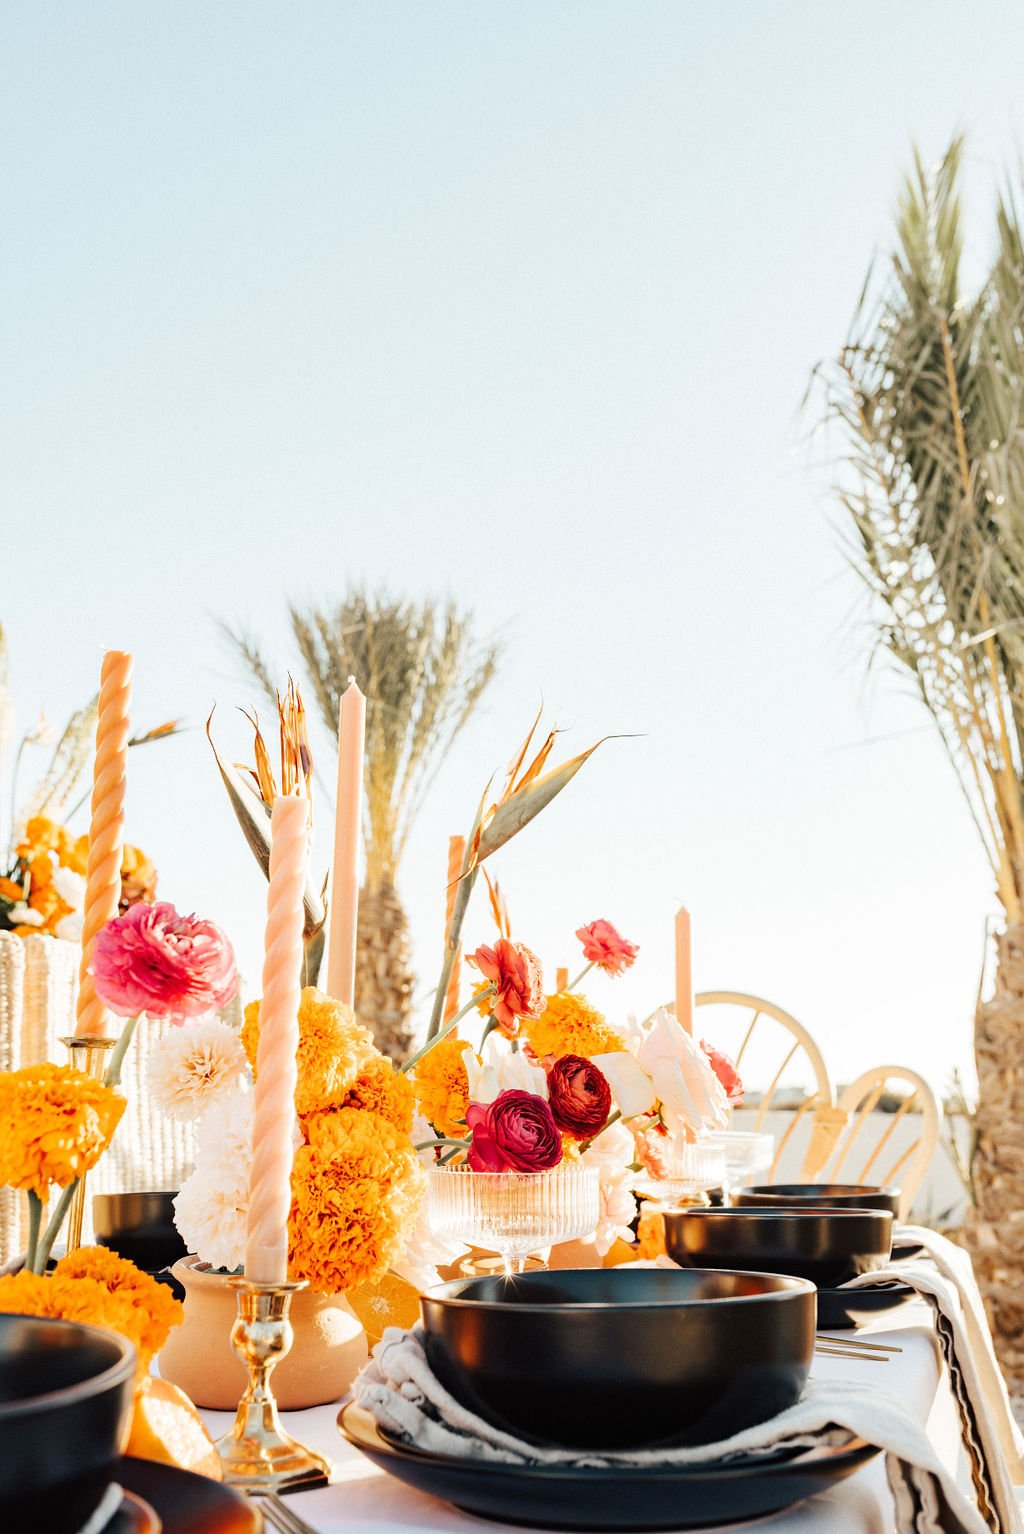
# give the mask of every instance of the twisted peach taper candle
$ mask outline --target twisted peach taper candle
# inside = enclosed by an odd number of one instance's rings
[[[298,1017],[303,953],[303,894],[306,876],[308,805],[306,797],[280,796],[274,800],[271,819],[271,847],[264,960],[254,1096],[253,1151],[250,1179],[245,1266],[245,1278],[262,1283],[279,1284],[287,1280],[288,1229],[295,1116],[296,1055],[299,1039]]]
[[[109,651],[104,655],[101,674],[83,915],[82,943],[75,1037],[107,1038],[110,1019],[106,1008],[97,996],[90,970],[97,934],[106,923],[118,915],[120,901],[128,743],[130,732],[129,713],[133,657],[125,652]]]
[[[446,909],[445,938],[447,942],[450,933],[456,895],[465,853],[465,839],[461,836],[451,836],[449,841],[448,874]],[[443,1018],[444,1024],[450,1023],[458,1011],[461,973],[461,946],[456,953],[448,983]]]

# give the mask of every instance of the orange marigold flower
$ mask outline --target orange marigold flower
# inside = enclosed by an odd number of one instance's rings
[[[535,1055],[541,1059],[550,1056],[559,1057],[570,1054],[589,1058],[596,1054],[616,1052],[625,1049],[623,1038],[606,1021],[603,1015],[580,994],[563,992],[548,997],[546,1008],[537,1020],[524,1020],[523,1031]]]
[[[469,1085],[464,1053],[467,1047],[465,1041],[453,1035],[449,1035],[432,1048],[415,1067],[413,1089],[424,1116],[441,1136],[461,1139],[467,1135],[466,1112],[469,1101]]]
[[[638,1244],[638,1255],[641,1260],[652,1261],[666,1254],[664,1223],[663,1215],[658,1211],[642,1213],[639,1219],[637,1232]]]
[[[4,877],[0,877],[0,898],[17,903],[25,897],[23,887],[14,880]]]
[[[101,1083],[72,1068],[45,1062],[15,1071],[0,1073],[0,1185],[33,1190],[45,1201],[52,1183],[64,1187],[94,1166],[106,1148],[125,1108],[125,1099]]]
[[[60,832],[58,825],[48,817],[41,815],[34,815],[27,821],[23,839],[18,844],[16,850],[19,856],[27,857],[38,851],[48,851],[56,849]]]
[[[483,978],[472,986],[472,995],[475,1001],[477,1011],[483,1018],[489,1018],[492,1008],[492,999],[491,982]]]
[[[52,883],[53,875],[53,863],[48,852],[44,851],[32,856],[28,862],[28,870],[31,880],[31,888],[33,894],[47,887]]]
[[[403,1133],[409,1134],[412,1128],[415,1100],[413,1086],[407,1077],[397,1071],[389,1059],[379,1056],[364,1067],[345,1096],[342,1106],[364,1109],[378,1114]]]
[[[92,1280],[102,1285],[108,1293],[130,1304],[133,1311],[131,1337],[145,1366],[162,1349],[172,1328],[183,1321],[183,1305],[174,1297],[169,1287],[142,1271],[133,1263],[102,1247],[85,1247],[63,1258],[55,1265],[54,1280]]]
[[[310,1115],[304,1125],[310,1141],[295,1153],[292,1176],[293,1201],[289,1225],[289,1271],[293,1278],[307,1280],[314,1292],[338,1293],[357,1287],[385,1269],[399,1256],[409,1240],[427,1178],[407,1138],[379,1115],[362,1109],[344,1108]]]
[[[311,986],[302,990],[298,1019],[300,1035],[297,1057],[296,1109],[301,1116],[329,1107],[340,1107],[350,1089],[363,1070],[379,1057],[369,1032],[358,1023],[353,1010]],[[259,1031],[259,1001],[254,1001],[246,1007],[241,1039],[255,1075]]]
[[[88,847],[88,835],[75,837],[63,827],[58,830],[57,849],[60,865],[84,876],[86,872]]]

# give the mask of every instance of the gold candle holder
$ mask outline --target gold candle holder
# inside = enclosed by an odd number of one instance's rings
[[[330,1461],[294,1440],[282,1428],[270,1383],[271,1370],[289,1352],[294,1335],[288,1316],[292,1294],[307,1286],[304,1282],[262,1283],[234,1276],[228,1282],[238,1293],[238,1315],[231,1330],[231,1340],[250,1376],[231,1430],[216,1443],[226,1482],[252,1492],[325,1485],[329,1479]]]
[[[105,1036],[67,1036],[60,1041],[68,1048],[70,1066],[100,1081],[105,1076],[109,1053],[114,1047],[116,1040]],[[82,1173],[72,1199],[68,1219],[66,1242],[67,1253],[71,1253],[81,1246],[86,1194],[86,1175]]]

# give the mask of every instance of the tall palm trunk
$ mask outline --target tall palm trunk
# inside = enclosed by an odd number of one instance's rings
[[[375,890],[365,884],[361,893],[358,912],[355,1011],[361,1022],[372,1030],[377,1047],[397,1064],[407,1058],[412,1038],[412,1004],[413,976],[410,963],[409,927],[405,911],[393,883],[385,879]]]
[[[1024,924],[1010,925],[999,939],[994,995],[979,1003],[975,1021],[975,1053],[979,1086],[975,1125],[977,1143],[973,1160],[974,1206],[968,1232],[972,1255],[991,1314],[995,1339],[1003,1367],[1012,1380],[1024,1377]]]

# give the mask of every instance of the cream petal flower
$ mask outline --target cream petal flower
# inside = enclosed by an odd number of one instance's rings
[[[169,1030],[151,1052],[147,1076],[149,1088],[155,1102],[168,1116],[179,1121],[194,1120],[206,1111],[214,1101],[228,1093],[233,1093],[247,1067],[245,1052],[237,1032],[217,1018]]]
[[[174,1199],[175,1223],[188,1249],[214,1268],[232,1270],[244,1266],[249,1188],[248,1165],[223,1157],[203,1158]]]
[[[651,1078],[631,1052],[618,1051],[593,1056],[593,1063],[601,1070],[608,1080],[614,1100],[624,1120],[629,1120],[654,1110],[657,1095]]]
[[[681,1134],[687,1129],[693,1130],[726,1128],[728,1121],[728,1103],[725,1093],[706,1056],[691,1036],[666,1009],[659,1009],[652,1020],[636,1053],[637,1062],[649,1075],[654,1085],[666,1125],[673,1133]]]
[[[547,1100],[549,1094],[546,1074],[543,1068],[530,1062],[523,1052],[514,1052],[492,1034],[484,1045],[482,1063],[478,1062],[468,1044],[463,1055],[467,1070],[470,1100],[485,1104],[492,1102],[503,1092],[509,1090],[524,1090]]]

